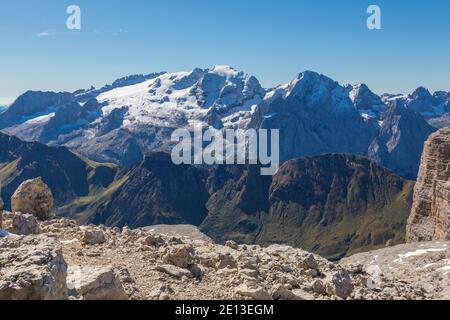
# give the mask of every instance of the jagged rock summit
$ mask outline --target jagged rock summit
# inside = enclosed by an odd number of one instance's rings
[[[440,240],[450,240],[450,127],[447,127],[432,135],[425,144],[418,180],[415,188],[413,205],[411,215],[408,221],[407,232],[407,240],[410,242]]]

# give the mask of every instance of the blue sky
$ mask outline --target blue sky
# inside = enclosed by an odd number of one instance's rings
[[[0,104],[28,90],[73,90],[91,85],[100,86],[127,74],[188,70],[198,67],[206,68],[216,64],[228,64],[254,75],[267,87],[290,81],[299,71],[310,70],[321,72],[344,84],[364,82],[376,92],[408,93],[421,84],[432,90],[450,90],[450,0],[371,0],[314,0],[125,0],[0,0]],[[66,7],[72,4],[80,5],[82,12],[82,28],[80,32],[66,30]],[[382,10],[382,30],[372,31],[366,28],[366,9],[371,4],[378,4]]]

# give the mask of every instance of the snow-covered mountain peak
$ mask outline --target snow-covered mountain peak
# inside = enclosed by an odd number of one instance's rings
[[[287,86],[278,88],[278,91],[283,90],[287,91],[281,94],[292,104],[300,102],[303,105],[308,108],[315,109],[323,109],[332,112],[336,111],[341,112],[352,108],[352,104],[345,89],[337,82],[326,76],[312,71],[306,71],[301,73]],[[281,91],[277,94],[280,95]]]
[[[114,89],[133,85],[141,83],[148,80],[153,79],[165,73],[166,72],[159,72],[157,73],[153,73],[142,75],[144,74],[131,75],[116,79],[112,84],[108,84],[98,89],[92,86],[88,89],[82,89],[78,90],[73,93],[79,103],[84,103],[91,99],[95,98],[102,93],[110,91]]]
[[[389,105],[394,105],[396,101],[400,101],[406,105],[406,108],[410,109],[415,112],[419,113],[435,127],[440,128],[448,126],[450,123],[448,115],[450,112],[450,92],[438,91],[432,95],[429,90],[423,87],[418,87],[413,93],[406,95],[399,95],[385,94],[381,96],[384,102]]]
[[[107,105],[102,109],[105,115],[109,114],[112,110],[126,106],[128,110],[127,116],[133,120],[129,123],[139,122],[169,126],[173,125],[171,116],[176,115],[176,125],[179,126],[179,119],[184,119],[187,125],[204,118],[212,108],[225,118],[232,114],[234,119],[223,119],[227,122],[235,122],[240,120],[244,117],[249,117],[255,105],[261,102],[266,92],[255,77],[236,70],[228,66],[215,66],[210,69],[201,69],[197,68],[191,71],[183,72],[164,73],[155,78],[134,85],[117,88],[100,94],[96,99],[101,103]]]
[[[363,95],[371,94],[369,95],[375,95],[368,87],[367,85],[363,83],[353,85],[349,84],[343,87],[349,92],[349,96],[353,102],[354,101],[360,96]]]
[[[308,94],[316,87],[324,86],[321,80],[321,77],[326,80],[326,79],[330,79],[315,72],[309,71],[304,71],[306,72],[299,73],[291,82],[284,84],[278,86],[274,88],[268,89],[265,97],[267,102],[270,102],[278,98],[285,99],[293,95],[293,97]]]
[[[306,71],[301,73],[290,83],[289,88],[289,96],[296,96],[300,95],[302,96],[310,94],[311,92],[315,92],[319,95],[324,93],[324,91],[330,91],[339,86],[337,82],[321,74],[314,72],[310,71]]]
[[[301,73],[289,83],[268,90],[265,100],[268,104],[279,98],[287,101],[293,105],[301,105],[306,108],[310,109],[321,110],[327,112],[342,112],[353,109],[353,105],[348,95],[348,91],[337,82],[326,76],[312,71],[306,71]]]
[[[354,106],[360,113],[364,118],[378,118],[380,113],[385,109],[385,105],[381,98],[370,90],[366,84],[361,83],[354,85],[349,85],[345,86],[345,89]]]

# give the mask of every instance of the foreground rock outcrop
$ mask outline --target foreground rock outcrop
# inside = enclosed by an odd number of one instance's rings
[[[438,240],[450,240],[450,134],[450,127],[441,130],[431,136],[425,145],[418,179],[414,193],[414,200],[411,215],[408,221],[407,230],[407,238],[408,242],[412,242]]]
[[[66,278],[67,266],[64,260],[61,245],[57,240],[47,236],[7,236],[0,239],[0,300],[58,300],[67,299],[68,295],[67,293]]]

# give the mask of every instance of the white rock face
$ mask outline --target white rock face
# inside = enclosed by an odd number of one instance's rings
[[[12,212],[21,212],[21,213],[34,215],[40,221],[50,220],[53,216],[51,210],[53,206],[53,197],[50,188],[43,182],[41,178],[36,178],[38,179],[27,180],[20,185],[11,198]]]
[[[0,300],[62,300],[67,299],[66,274],[67,270],[67,266],[63,258],[61,246],[57,240],[41,235],[37,236],[15,237],[0,238]]]
[[[212,239],[200,231],[198,227],[191,225],[152,225],[143,229],[149,232],[157,235],[162,234],[168,236],[176,237],[194,240],[198,240],[208,242],[213,242]]]
[[[70,295],[83,300],[127,300],[128,298],[120,281],[113,267],[91,267],[69,266],[67,278],[67,285]]]

